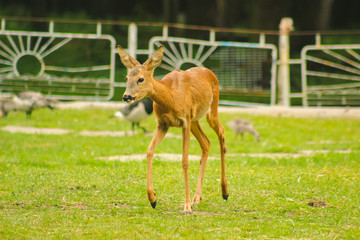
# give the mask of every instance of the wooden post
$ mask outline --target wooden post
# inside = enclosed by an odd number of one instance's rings
[[[128,38],[128,53],[133,57],[136,59],[137,41],[137,25],[135,23],[131,23],[130,25],[129,23]]]
[[[128,52],[132,57],[136,59],[137,41],[137,25],[134,23],[130,23],[128,29]],[[131,69],[127,69],[127,72],[131,71],[129,70]]]
[[[5,31],[5,18],[2,18],[1,21],[1,32]]]
[[[289,98],[290,90],[290,83],[289,60],[289,34],[293,29],[293,20],[290,18],[282,18],[280,23],[279,52],[279,61],[278,84],[278,106],[290,107],[290,96]]]

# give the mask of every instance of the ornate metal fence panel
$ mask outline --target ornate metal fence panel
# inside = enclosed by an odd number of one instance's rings
[[[0,94],[4,95],[24,91],[36,91],[41,92],[54,99],[108,100],[112,98],[114,91],[113,87],[114,79],[114,58],[115,40],[111,35],[93,34],[78,34],[46,32],[32,32],[8,31],[4,30],[0,32]]]
[[[221,41],[208,41],[169,37],[155,37],[151,39],[149,48],[151,54],[155,49],[161,45],[165,46],[163,61],[159,68],[163,69],[163,74],[176,69],[186,69],[193,66],[204,66],[212,69],[219,79],[220,92],[259,92],[266,93],[271,96],[269,104],[275,105],[277,48],[273,44],[255,43],[227,42]]]
[[[155,75],[162,76],[175,69],[185,70],[194,66],[202,66],[210,68],[218,76],[222,103],[245,106],[276,105],[277,91],[277,68],[279,64],[277,57],[277,31],[256,31],[236,29],[230,30],[196,26],[170,25],[154,23],[136,23],[112,21],[74,20],[59,19],[55,20],[20,17],[9,17],[0,19],[0,97],[24,91],[33,91],[40,92],[51,98],[63,100],[102,100],[119,99],[125,86],[126,69],[121,64],[117,54],[116,43],[122,44],[132,56],[143,60],[162,44],[165,48],[163,62],[155,71]],[[321,45],[321,33],[298,33],[292,37],[315,36],[315,45],[305,46],[301,52],[301,59],[287,59],[286,64],[293,66],[288,78],[291,84],[289,97],[294,99],[293,105],[301,105],[300,98],[303,106],[360,106],[360,45],[355,41],[342,41],[353,45]],[[231,36],[242,41],[252,41],[258,37],[259,41],[255,43],[219,41],[215,39]],[[208,40],[189,39],[198,36],[204,39],[204,31],[209,33]],[[326,35],[325,42],[334,42],[334,39]],[[291,56],[298,56],[299,45]],[[308,40],[301,39],[301,43],[308,44]],[[359,35],[358,31],[347,33]],[[169,36],[169,27],[173,35]],[[222,31],[231,34],[222,35]],[[116,42],[114,36],[118,37]]]
[[[360,105],[360,45],[321,45],[319,46],[306,46],[302,51],[302,75],[303,97],[303,106],[313,105],[317,106],[346,105]]]
[[[118,60],[115,67],[115,59],[117,58],[116,43],[114,36],[114,29],[107,27],[114,23],[85,22],[84,29],[80,29],[81,21],[73,28],[85,33],[66,33],[66,24],[71,24],[71,21],[46,22],[41,20],[42,26],[49,27],[45,31],[15,30],[11,30],[6,28],[7,21],[2,18],[0,32],[0,96],[8,95],[24,91],[33,91],[40,92],[51,98],[63,100],[111,100],[114,96],[116,87],[124,87],[125,72]],[[276,101],[276,78],[277,50],[274,45],[265,43],[265,37],[264,33],[259,33],[259,43],[229,42],[215,41],[215,30],[209,29],[210,37],[209,41],[172,37],[168,37],[168,26],[157,26],[164,32],[161,37],[150,38],[149,49],[138,49],[137,42],[139,38],[136,24],[129,24],[127,33],[128,41],[128,50],[134,57],[151,54],[158,45],[165,45],[164,61],[160,68],[156,69],[156,74],[164,75],[170,71],[177,69],[185,70],[193,66],[204,66],[213,70],[219,79],[220,91],[234,101],[241,101],[240,96],[260,96],[262,103],[274,105]],[[27,19],[16,19],[13,21],[27,21]],[[110,34],[102,34],[102,28]],[[122,89],[117,89],[117,94],[121,94]],[[120,42],[124,41],[122,32]],[[115,75],[120,79],[115,82]],[[243,98],[244,103],[249,99]],[[21,26],[17,23],[17,27]]]

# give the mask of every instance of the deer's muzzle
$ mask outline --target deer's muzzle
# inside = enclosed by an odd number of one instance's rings
[[[129,103],[130,102],[135,100],[135,97],[133,97],[130,95],[123,95],[123,101],[125,101]]]

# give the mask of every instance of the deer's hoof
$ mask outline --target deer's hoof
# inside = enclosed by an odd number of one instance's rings
[[[194,197],[192,202],[192,206],[195,206],[199,204],[202,199],[202,197],[198,195],[197,195],[195,196]]]
[[[151,204],[152,208],[155,209],[157,202],[156,201],[152,203]]]
[[[191,215],[192,213],[192,211],[184,211],[184,215]]]
[[[229,194],[225,195],[223,195],[223,199],[227,201],[228,200]]]

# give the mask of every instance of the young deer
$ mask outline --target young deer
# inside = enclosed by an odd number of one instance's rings
[[[123,96],[123,100],[129,103],[147,97],[153,100],[154,104],[154,111],[157,122],[157,126],[150,144],[147,150],[147,195],[152,207],[156,208],[156,199],[152,181],[152,160],[156,146],[161,142],[170,127],[182,127],[183,146],[182,165],[184,173],[185,185],[185,197],[184,214],[191,214],[192,210],[192,206],[197,204],[201,201],[202,187],[202,183],[209,151],[210,143],[207,137],[199,124],[199,120],[206,115],[207,121],[212,129],[216,132],[220,143],[221,159],[221,177],[222,195],[225,200],[229,199],[228,185],[225,173],[225,157],[226,149],[224,133],[224,129],[219,120],[218,113],[219,90],[218,79],[212,71],[203,67],[195,67],[186,71],[176,70],[169,73],[161,80],[156,80],[153,75],[154,69],[160,65],[162,60],[164,50],[162,46],[142,65],[119,46],[118,51],[123,65],[130,69],[127,79],[126,90]],[[202,150],[202,155],[200,161],[200,172],[197,183],[195,195],[191,203],[188,176],[188,153],[191,131],[199,143]]]

